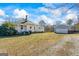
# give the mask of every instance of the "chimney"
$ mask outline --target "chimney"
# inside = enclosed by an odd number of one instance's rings
[[[27,22],[27,16],[29,15],[26,15],[25,22]]]

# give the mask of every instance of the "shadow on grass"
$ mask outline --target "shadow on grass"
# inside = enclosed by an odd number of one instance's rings
[[[17,33],[17,35],[5,36],[0,36],[0,38],[7,38],[16,37],[27,36],[32,35],[30,34],[29,34],[21,35],[23,34],[19,35]],[[39,33],[37,34],[42,33],[44,32],[42,32],[37,32],[31,34],[36,34]]]
[[[32,35],[30,34],[28,35],[18,35],[6,36],[0,36],[0,40],[2,38],[9,38],[16,37],[27,36]]]

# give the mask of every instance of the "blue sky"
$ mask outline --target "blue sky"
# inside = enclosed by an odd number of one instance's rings
[[[28,20],[32,21],[36,23],[37,23],[41,20],[44,20],[46,23],[51,24],[52,24],[56,21],[60,21],[65,22],[65,20],[70,19],[74,19],[72,20],[77,21],[77,16],[79,13],[78,9],[79,10],[78,6],[79,8],[78,4],[68,3],[70,4],[64,3],[0,3],[0,23],[4,22],[8,16],[9,17],[12,18],[10,17],[14,18],[13,21],[16,17],[16,19],[19,18],[25,18],[25,15],[28,15]]]

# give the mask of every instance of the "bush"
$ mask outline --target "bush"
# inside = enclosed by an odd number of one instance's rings
[[[31,32],[33,31],[29,31],[29,34],[33,33]]]
[[[16,30],[12,28],[8,28],[3,26],[0,26],[0,36],[9,36],[14,35],[18,32]]]
[[[3,23],[0,27],[0,36],[9,36],[17,34],[17,31],[15,29],[15,24],[10,22],[7,22]]]
[[[30,35],[32,33],[29,31],[25,31],[18,33],[18,35]]]

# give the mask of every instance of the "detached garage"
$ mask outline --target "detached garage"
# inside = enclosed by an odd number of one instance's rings
[[[68,26],[63,24],[59,25],[55,25],[54,28],[54,32],[57,33],[64,33],[62,34],[67,33],[68,33]]]

